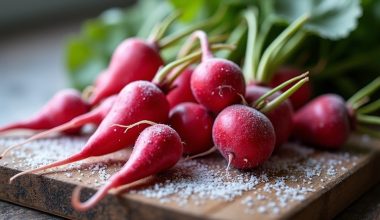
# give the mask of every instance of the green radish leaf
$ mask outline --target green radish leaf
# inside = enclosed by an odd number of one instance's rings
[[[297,0],[274,0],[273,5],[275,13],[280,17],[290,22],[295,20],[306,13],[310,14],[310,20],[305,25],[303,29],[316,34],[323,38],[332,40],[336,40],[347,37],[357,26],[358,20],[362,13],[359,0],[305,0],[301,1]]]

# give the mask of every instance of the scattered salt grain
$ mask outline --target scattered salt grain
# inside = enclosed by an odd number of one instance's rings
[[[158,175],[156,184],[140,189],[132,189],[130,193],[137,194],[154,199],[162,203],[174,203],[180,206],[185,206],[190,203],[199,206],[211,200],[228,202],[245,195],[249,191],[250,195],[241,200],[241,205],[251,213],[258,212],[262,214],[276,215],[293,203],[304,201],[311,193],[317,190],[313,183],[325,181],[338,177],[341,173],[356,164],[358,157],[346,152],[331,153],[327,152],[322,153],[313,149],[289,144],[282,147],[283,148],[261,167],[250,172],[243,172],[233,169],[225,172],[226,160],[216,155],[206,158],[179,162],[175,167],[164,173]],[[66,157],[79,151],[85,143],[86,138],[49,138],[30,143],[27,148],[12,152],[13,156],[18,160],[12,160],[12,164],[18,164],[22,169],[38,167]],[[77,172],[81,177],[73,178],[80,182],[89,177],[94,178],[89,184],[100,186],[104,184],[116,170],[110,169],[107,162],[88,164],[86,168],[81,162],[66,166],[65,175],[70,178]],[[23,140],[23,138],[16,139],[8,138],[0,138],[0,144],[9,145]],[[121,167],[123,163],[113,164]]]

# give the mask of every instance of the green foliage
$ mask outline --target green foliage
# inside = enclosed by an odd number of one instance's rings
[[[92,83],[95,78],[102,70],[106,69],[111,56],[116,46],[126,38],[135,36],[145,38],[148,36],[150,31],[156,22],[160,20],[170,12],[172,8],[168,3],[157,0],[145,0],[127,9],[111,9],[106,11],[96,18],[84,22],[80,34],[76,36],[72,36],[68,41],[66,49],[66,66],[72,83],[74,87],[81,89]]]
[[[274,12],[280,17],[292,22],[304,14],[307,14],[311,17],[304,27],[305,29],[327,39],[336,40],[347,37],[351,31],[356,28],[358,19],[362,13],[359,0],[322,0],[318,1],[312,0],[274,0]]]
[[[196,0],[192,1],[172,0],[139,0],[137,4],[127,9],[115,9],[107,10],[98,17],[84,22],[80,33],[68,39],[66,51],[66,66],[73,85],[80,89],[92,83],[95,78],[108,64],[114,50],[118,44],[126,38],[136,36],[146,39],[155,24],[163,18],[175,10],[179,10],[183,13],[178,22],[171,26],[168,33],[173,33],[197,22],[205,20],[213,15],[221,5],[228,8],[228,13],[216,24],[206,30],[210,36],[226,34],[232,34],[228,42],[233,42],[238,45],[238,49],[232,52],[218,52],[217,56],[227,57],[242,65],[245,50],[247,34],[242,17],[242,12],[250,6],[258,7],[258,32],[256,48],[260,48],[255,54],[256,59],[254,63],[258,64],[264,51],[283,30],[291,23],[303,15],[307,13],[310,17],[297,34],[282,44],[276,52],[276,56],[271,60],[272,66],[268,66],[268,72],[285,63],[298,66],[302,69],[311,70],[311,79],[315,79],[316,88],[326,91],[338,92],[348,96],[371,79],[380,68],[380,63],[376,60],[380,55],[380,1],[374,0],[313,0],[268,0],[264,1],[254,0]],[[163,58],[168,61],[175,57],[181,42],[163,50]]]

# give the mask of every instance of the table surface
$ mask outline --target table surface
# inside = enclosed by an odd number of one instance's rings
[[[1,102],[0,124],[4,124],[22,118],[24,118],[36,111],[58,90],[68,85],[68,81],[65,75],[64,60],[64,50],[65,40],[69,35],[74,34],[79,31],[80,23],[77,22],[54,27],[47,27],[26,32],[0,37],[0,104]],[[337,216],[336,219],[380,219],[380,185],[377,185]],[[49,219],[59,219],[61,218],[6,202],[0,201],[0,219],[36,219],[40,220]]]

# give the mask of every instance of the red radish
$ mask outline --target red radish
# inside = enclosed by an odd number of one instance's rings
[[[145,80],[149,81],[153,79],[157,71],[164,63],[160,55],[159,50],[166,47],[179,40],[193,30],[195,27],[190,27],[164,39],[161,39],[171,24],[179,17],[180,13],[175,12],[154,27],[150,36],[147,41],[135,38],[130,38],[123,41],[116,49],[112,57],[109,65],[104,75],[101,74],[96,81],[92,96],[90,98],[90,104],[94,105],[98,103],[106,97],[117,93],[126,85],[131,82],[139,80]]]
[[[136,81],[127,85],[119,94],[110,111],[100,124],[95,133],[91,136],[86,144],[81,151],[65,159],[43,166],[39,168],[25,171],[18,174],[11,178],[10,181],[23,174],[35,172],[63,165],[85,159],[94,156],[99,156],[111,153],[126,147],[132,146],[140,132],[148,125],[140,125],[132,128],[125,132],[125,129],[114,125],[119,124],[128,125],[145,120],[147,120],[159,123],[165,122],[168,120],[169,106],[164,93],[153,83],[146,81]]]
[[[105,98],[111,95],[116,94],[126,85],[134,81],[141,80],[152,80],[159,67],[163,65],[163,61],[160,56],[157,46],[152,43],[149,43],[140,39],[132,38],[124,41],[118,46],[113,55],[109,66],[106,73],[100,74],[95,87],[92,95],[90,98],[90,104],[93,105],[97,104]]]
[[[228,60],[220,58],[214,58],[210,50],[209,43],[206,34],[200,30],[193,33],[191,40],[197,38],[201,41],[202,55],[202,61],[195,69],[191,77],[191,89],[196,100],[201,104],[214,113],[218,113],[226,107],[233,104],[241,101],[240,95],[244,96],[245,92],[245,84],[243,75],[239,66]]]
[[[76,117],[85,113],[89,111],[89,105],[83,101],[79,92],[73,89],[64,89],[55,94],[51,100],[36,114],[32,118],[28,120],[23,121],[10,124],[6,126],[0,127],[0,132],[4,132],[18,129],[22,129],[41,130],[50,129],[63,124],[71,120]],[[74,133],[78,132],[78,128],[74,130],[67,130],[68,133]]]
[[[264,163],[271,155],[274,149],[276,136],[274,129],[269,119],[265,115],[251,107],[237,104],[228,107],[221,111],[215,120],[212,131],[213,139],[215,145],[221,153],[229,162],[233,167],[240,169],[252,169]]]
[[[170,106],[170,108],[172,108],[177,105],[184,102],[196,102],[196,101],[192,93],[190,86],[190,82],[191,76],[194,70],[190,67],[189,66],[186,70],[181,73],[181,75],[176,78],[172,85],[173,89],[167,94],[167,98],[169,102]]]
[[[186,102],[178,105],[171,110],[169,116],[169,123],[179,134],[181,138],[184,143],[184,155],[192,155],[204,152],[211,148],[213,146],[212,137],[212,127],[214,119],[211,115],[206,108],[201,105],[194,103]]]
[[[289,100],[286,100],[277,107],[271,111],[264,113],[268,118],[271,122],[274,128],[276,135],[276,139],[275,150],[278,150],[279,147],[286,142],[291,134],[293,126],[293,109],[291,104]],[[255,85],[247,86],[245,99],[248,103],[252,103],[259,99],[259,98],[270,90],[269,88]],[[268,98],[269,102],[282,94],[278,92]]]
[[[297,138],[306,143],[330,149],[336,149],[341,147],[345,142],[347,140],[350,133],[350,120],[349,113],[346,107],[345,101],[340,96],[332,94],[326,94],[316,98],[299,110],[294,116],[294,134]]]
[[[72,205],[76,210],[85,211],[91,208],[107,195],[108,191],[119,186],[131,183],[166,170],[174,166],[181,158],[183,148],[180,137],[175,130],[166,125],[160,124],[156,124],[143,130],[136,141],[135,146],[129,159],[125,165],[121,169],[121,170],[112,176],[103,187],[98,190],[96,194],[87,201],[83,203],[80,202],[80,187],[74,189],[72,197]]]
[[[288,80],[297,76],[301,75],[302,73],[299,69],[286,67],[282,67],[274,74],[272,79],[270,83],[269,84],[270,87],[275,87]],[[298,109],[307,103],[310,99],[312,95],[312,88],[310,83],[307,83],[290,97],[290,100],[292,104],[295,109]],[[290,88],[292,84],[283,89],[283,91],[285,91]]]
[[[339,149],[347,140],[351,131],[355,130],[366,133],[370,135],[379,136],[377,132],[373,132],[370,128],[364,127],[367,125],[380,125],[380,117],[367,115],[368,114],[374,112],[380,108],[380,104],[379,100],[376,101],[363,107],[364,101],[368,101],[370,95],[380,88],[380,77],[379,77],[362,89],[360,90],[346,102],[340,96],[333,94],[327,94],[317,97],[298,111],[294,116],[294,136],[306,143],[326,149]]]
[[[63,124],[35,135],[22,142],[16,144],[9,147],[5,150],[3,152],[0,156],[0,158],[4,157],[9,151],[15,148],[30,142],[47,136],[52,133],[64,131],[70,129],[77,128],[87,124],[92,124],[99,125],[108,113],[110,110],[116,98],[115,95],[107,98],[98,106],[92,110],[84,114],[78,116],[67,122]]]

